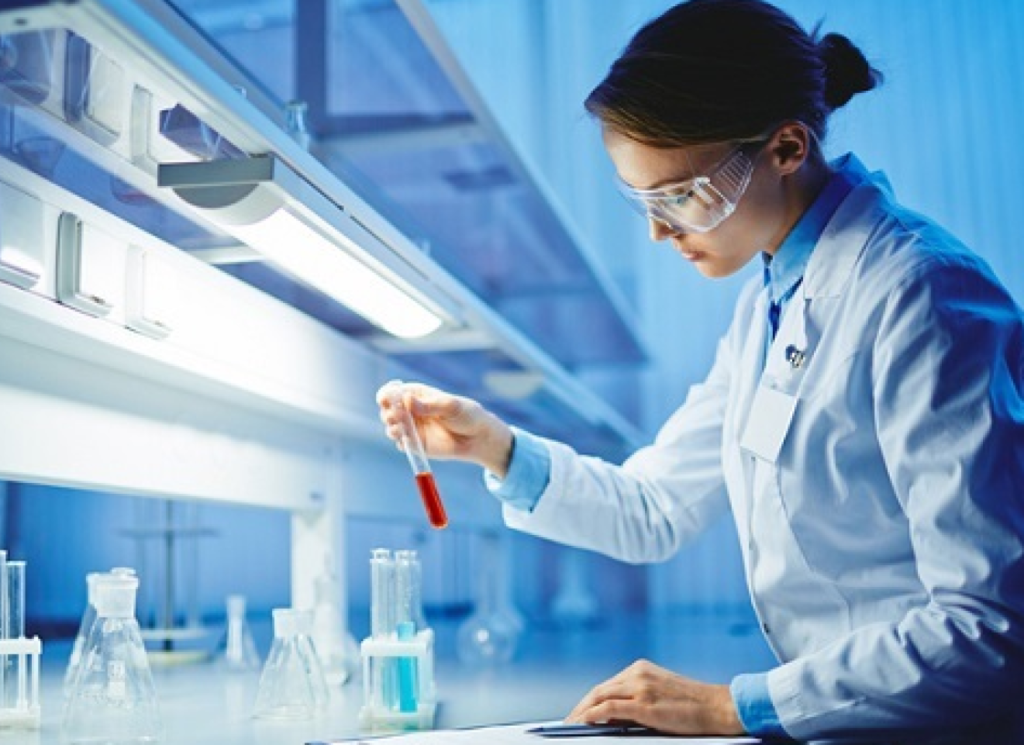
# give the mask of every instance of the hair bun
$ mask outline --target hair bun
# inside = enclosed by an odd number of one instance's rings
[[[825,67],[825,77],[824,100],[829,107],[834,110],[844,106],[854,95],[873,89],[882,82],[883,76],[879,71],[871,67],[864,55],[847,37],[836,33],[827,33],[818,43],[820,58]]]

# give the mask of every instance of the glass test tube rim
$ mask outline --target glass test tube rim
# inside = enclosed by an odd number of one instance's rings
[[[388,382],[385,387],[388,391],[387,395],[392,408],[398,413],[401,420],[403,434],[400,439],[400,443],[414,474],[431,473],[431,467],[430,462],[426,455],[425,449],[413,416],[407,407],[403,396],[404,382],[396,379]]]

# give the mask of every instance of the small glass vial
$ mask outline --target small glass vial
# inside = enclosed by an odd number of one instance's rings
[[[310,150],[312,139],[308,124],[308,106],[306,102],[301,100],[292,100],[287,103],[285,109],[286,126],[289,134],[304,150]]]
[[[227,618],[227,626],[224,644],[220,657],[220,663],[226,669],[232,672],[246,672],[258,670],[260,666],[260,661],[252,634],[246,618],[246,599],[244,595],[228,595],[226,600]]]

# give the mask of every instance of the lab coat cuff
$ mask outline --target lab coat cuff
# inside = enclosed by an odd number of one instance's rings
[[[772,701],[768,686],[767,673],[738,675],[734,678],[730,686],[730,691],[741,722],[747,733],[758,737],[790,738],[782,726],[778,714]]]
[[[504,479],[500,479],[490,471],[485,471],[484,476],[485,485],[492,495],[504,503],[520,511],[531,512],[548,486],[551,468],[551,458],[546,446],[540,439],[525,431],[512,427],[513,435],[513,443],[509,469]]]

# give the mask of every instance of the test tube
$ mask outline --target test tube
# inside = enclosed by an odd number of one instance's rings
[[[386,638],[395,632],[394,562],[388,549],[378,548],[371,551],[371,632],[374,638]]]
[[[386,396],[392,408],[400,417],[402,432],[400,443],[407,457],[413,472],[415,481],[429,521],[433,528],[442,529],[448,525],[448,519],[433,474],[414,420],[404,403],[402,393],[403,383],[399,380],[393,380],[385,385]]]
[[[388,549],[380,548],[371,550],[371,633],[375,639],[393,639],[396,632],[395,613],[395,563]],[[393,658],[381,657],[376,659],[371,668],[369,683],[372,699],[379,708],[393,709],[397,701],[397,674]]]
[[[6,562],[8,581],[8,629],[9,639],[25,639],[25,579],[26,561],[20,560]],[[19,711],[24,711],[28,706],[28,676],[27,661],[24,655],[17,655],[10,658],[16,669],[9,680],[6,695],[10,700],[5,699],[3,704],[6,709],[11,705]],[[16,676],[16,690],[11,690],[15,682]]]
[[[394,552],[396,579],[396,628],[406,622],[411,623],[414,632],[424,629],[426,625],[422,613],[422,576],[421,567],[416,550],[398,550]]]
[[[25,581],[26,561],[6,561],[8,581],[8,633],[10,639],[21,639],[25,637]]]
[[[10,639],[9,622],[10,618],[7,558],[7,550],[0,550],[0,639]],[[8,659],[6,655],[0,655],[0,706],[5,706],[7,698],[7,675]]]

